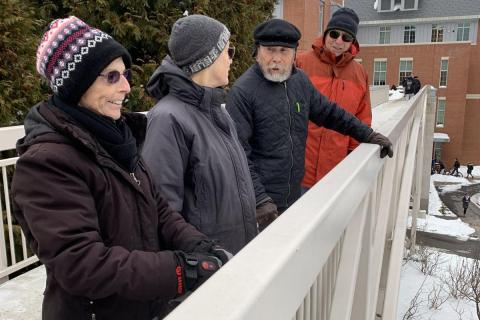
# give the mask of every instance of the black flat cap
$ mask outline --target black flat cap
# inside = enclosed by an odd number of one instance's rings
[[[297,27],[290,23],[284,20],[280,19],[272,19],[258,25],[255,29],[253,34],[256,45],[271,46],[280,46],[294,48],[298,47],[298,42],[301,37],[301,34]]]

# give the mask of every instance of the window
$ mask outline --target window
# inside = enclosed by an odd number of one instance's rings
[[[418,0],[403,0],[403,4],[402,9],[405,10],[416,10],[418,7]]]
[[[436,142],[435,144],[434,142],[434,158],[432,159],[442,159],[441,155],[442,153],[442,143],[440,143]]]
[[[469,35],[470,23],[459,23],[457,26],[457,41],[468,41],[469,39]]]
[[[390,37],[391,27],[389,26],[381,26],[380,28],[379,39],[379,43],[382,44],[389,44],[390,42]]]
[[[416,29],[415,26],[405,26],[404,29],[404,43],[415,43],[415,33]]]
[[[437,106],[436,125],[438,127],[443,127],[445,122],[445,113],[446,99],[443,97],[439,97],[438,100]]]
[[[378,11],[392,11],[393,8],[392,4],[392,0],[380,0],[380,10]]]
[[[412,75],[413,63],[413,59],[411,58],[402,58],[400,59],[399,72],[399,83],[401,84],[404,78]]]
[[[385,59],[375,59],[374,64],[374,74],[373,85],[385,85],[386,83],[386,72],[387,60]]]
[[[443,35],[444,31],[443,29],[443,25],[434,24],[433,23],[432,28],[431,42],[443,42]]]
[[[442,87],[446,87],[447,85],[448,67],[448,58],[443,58],[441,59],[440,72],[440,77],[439,86]]]

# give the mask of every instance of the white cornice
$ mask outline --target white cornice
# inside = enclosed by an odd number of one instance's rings
[[[442,21],[456,21],[473,20],[480,19],[480,15],[472,15],[468,16],[462,16],[440,17],[428,17],[424,18],[404,19],[377,20],[369,21],[361,21],[360,24],[361,26],[382,25],[391,25],[411,23],[439,22]]]
[[[430,42],[410,43],[399,43],[379,44],[360,44],[361,48],[368,47],[382,47],[401,46],[408,46],[429,45],[448,45],[469,44],[474,45],[476,44],[469,42],[471,41],[451,41],[447,42]]]

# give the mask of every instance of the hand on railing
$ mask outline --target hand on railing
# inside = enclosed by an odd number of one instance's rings
[[[381,148],[380,153],[380,158],[384,158],[387,154],[390,158],[393,157],[393,147],[391,141],[385,136],[377,132],[373,131],[368,137],[366,142],[369,143],[376,144],[380,145]]]

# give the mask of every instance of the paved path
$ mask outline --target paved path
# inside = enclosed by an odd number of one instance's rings
[[[443,203],[464,222],[469,224],[473,228],[476,230],[475,235],[480,238],[480,208],[476,205],[471,202],[467,210],[465,218],[463,215],[463,211],[462,198],[465,193],[472,195],[480,192],[480,182],[479,184],[465,185],[458,190],[450,192],[439,192],[439,196]]]

